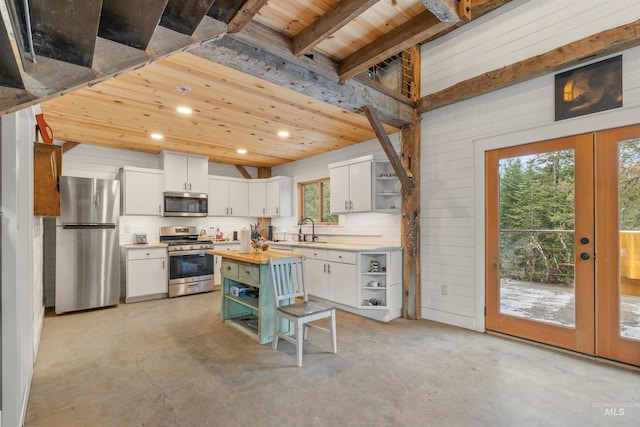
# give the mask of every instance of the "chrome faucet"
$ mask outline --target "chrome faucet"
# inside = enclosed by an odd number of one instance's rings
[[[309,217],[304,217],[298,224],[299,226],[303,225],[307,220],[311,221],[312,225],[312,242],[314,242],[317,240],[317,236],[315,234],[315,224],[313,219]]]

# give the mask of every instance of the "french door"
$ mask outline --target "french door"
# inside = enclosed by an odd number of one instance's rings
[[[640,366],[640,125],[490,151],[485,154],[486,188],[486,325],[487,329],[584,353]]]

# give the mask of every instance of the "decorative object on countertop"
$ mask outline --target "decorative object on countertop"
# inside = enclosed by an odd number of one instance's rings
[[[256,254],[263,251],[267,251],[269,246],[268,241],[264,240],[261,236],[257,235],[259,236],[257,237],[252,238],[251,245],[254,254]]]
[[[369,267],[369,272],[378,272],[379,270],[379,264],[377,260],[372,259],[370,262]]]
[[[135,233],[134,236],[134,243],[137,244],[147,244],[148,242],[147,238],[147,234]]]

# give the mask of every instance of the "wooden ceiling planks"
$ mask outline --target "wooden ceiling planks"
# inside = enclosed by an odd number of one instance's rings
[[[153,153],[169,149],[204,155],[217,163],[238,164],[237,148],[247,148],[250,154],[243,159],[245,166],[269,167],[351,145],[375,137],[365,117],[339,108],[187,53],[181,53],[167,59],[109,81],[42,103],[42,109],[54,131],[56,138]],[[180,116],[175,110],[178,105],[187,105],[195,111],[191,116]],[[166,136],[161,142],[149,139],[150,132],[160,132]],[[193,90],[183,95],[174,88],[180,84],[188,85]],[[286,139],[277,138],[277,130],[288,129],[292,135]],[[389,133],[397,132],[395,128],[387,127]]]

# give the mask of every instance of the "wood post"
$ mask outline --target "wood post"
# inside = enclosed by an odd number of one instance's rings
[[[263,238],[267,239],[268,235],[268,229],[271,224],[271,218],[258,218],[258,230],[261,234]],[[257,178],[270,178],[272,175],[272,171],[270,167],[257,167],[257,174],[258,174]]]
[[[420,189],[420,120],[416,111],[413,123],[403,126],[401,135],[402,145],[402,163],[407,174],[412,181],[412,192],[406,192],[403,187],[402,194],[401,242],[403,249],[403,318],[416,320],[421,318],[421,296],[420,287],[421,283],[420,272]]]

